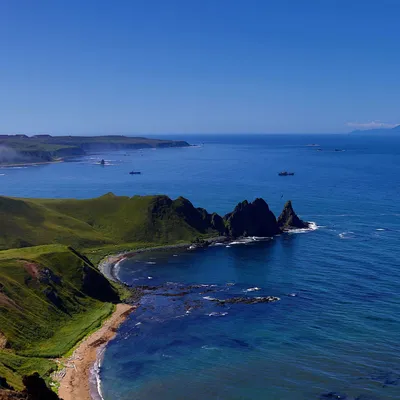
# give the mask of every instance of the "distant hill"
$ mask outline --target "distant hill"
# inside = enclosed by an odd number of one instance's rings
[[[388,136],[392,136],[399,135],[400,138],[400,125],[396,126],[397,127],[386,129],[380,129],[360,130],[355,130],[351,132],[350,133],[350,134],[355,135],[366,135],[371,136],[375,135]]]
[[[62,136],[40,135],[29,137],[26,135],[0,135],[0,164],[15,164],[49,162],[68,157],[81,156],[96,151],[107,151],[129,149],[157,148],[180,147],[184,147],[191,146],[185,141],[179,141],[120,136]]]

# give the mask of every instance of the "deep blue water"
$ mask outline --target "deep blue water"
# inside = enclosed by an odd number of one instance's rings
[[[265,241],[210,248],[206,250],[147,253],[121,264],[120,278],[129,283],[158,285],[168,282],[167,287],[180,292],[185,284],[210,285],[193,290],[185,296],[168,297],[151,294],[144,298],[141,306],[121,328],[116,340],[106,350],[101,372],[103,399],[219,399],[292,400],[328,398],[331,391],[351,399],[400,399],[400,366],[398,345],[400,337],[400,206],[400,140],[395,138],[368,138],[337,135],[247,136],[188,136],[191,143],[205,143],[202,147],[182,149],[148,150],[94,155],[74,162],[21,169],[0,169],[1,193],[7,195],[41,197],[93,197],[109,191],[126,195],[164,193],[174,197],[185,195],[196,205],[224,214],[232,209],[239,200],[263,197],[277,215],[286,200],[291,198],[295,209],[302,218],[316,223],[320,229],[311,232],[287,234]],[[203,297],[225,298],[238,295],[259,296],[271,295],[280,297],[280,301],[268,304],[219,306]],[[277,172],[284,169],[296,171],[294,177],[278,177]],[[94,163],[104,157],[112,164],[103,168]],[[130,169],[142,170],[142,176],[129,176]],[[261,289],[250,293],[244,291],[255,286]],[[347,150],[335,153],[334,148]]]

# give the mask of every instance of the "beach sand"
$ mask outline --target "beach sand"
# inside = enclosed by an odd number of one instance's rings
[[[101,328],[99,329],[83,341],[80,344],[71,357],[62,361],[65,366],[65,371],[62,372],[60,378],[59,397],[64,400],[91,400],[89,377],[90,377],[90,371],[97,360],[98,351],[104,347],[109,341],[113,339],[119,326],[136,307],[125,304],[118,304],[115,311],[109,319],[105,321]]]

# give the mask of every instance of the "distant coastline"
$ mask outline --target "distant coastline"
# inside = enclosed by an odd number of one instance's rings
[[[86,155],[96,151],[132,150],[152,148],[190,147],[190,144],[182,140],[153,139],[138,137],[116,136],[62,136],[38,135],[30,137],[26,135],[0,135],[0,166],[9,166],[32,165],[50,163],[59,161],[69,157],[77,157]]]

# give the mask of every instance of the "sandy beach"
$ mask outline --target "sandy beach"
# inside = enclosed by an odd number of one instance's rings
[[[65,370],[59,373],[60,378],[59,397],[64,400],[91,400],[90,386],[89,379],[91,370],[97,359],[98,352],[111,340],[115,337],[117,329],[120,325],[135,308],[135,307],[125,304],[118,304],[115,311],[109,319],[105,321],[101,328],[99,329],[83,341],[80,344],[71,357],[61,362],[65,365]]]

